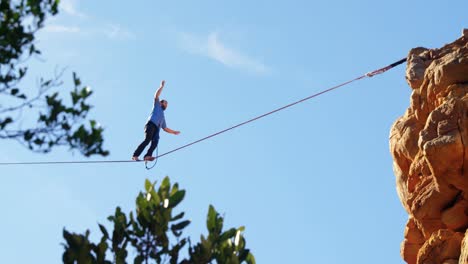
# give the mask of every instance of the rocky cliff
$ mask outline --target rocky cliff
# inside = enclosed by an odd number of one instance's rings
[[[393,156],[397,190],[400,199],[409,216],[401,246],[401,255],[408,264],[468,264],[468,90],[468,30],[464,29],[462,38],[439,49],[414,48],[408,53],[407,61],[406,78],[412,90],[409,109],[394,124],[390,133],[390,149]]]

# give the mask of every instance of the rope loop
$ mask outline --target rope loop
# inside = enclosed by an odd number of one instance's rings
[[[158,159],[158,150],[159,146],[157,146],[156,149],[156,154],[155,159],[153,165],[149,166],[147,165],[152,162],[149,161],[145,161],[145,167],[147,170],[151,170],[152,169],[156,166]]]

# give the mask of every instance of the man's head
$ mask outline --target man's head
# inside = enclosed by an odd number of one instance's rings
[[[166,100],[162,100],[160,101],[161,107],[163,110],[166,110],[168,103]]]

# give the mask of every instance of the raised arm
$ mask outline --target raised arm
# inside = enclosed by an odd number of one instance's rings
[[[156,100],[159,100],[159,97],[162,92],[163,89],[165,84],[165,80],[162,80],[161,83],[160,87],[156,92],[154,96],[155,101]]]

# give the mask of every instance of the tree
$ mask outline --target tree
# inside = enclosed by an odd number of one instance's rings
[[[109,152],[103,149],[103,129],[96,121],[87,119],[87,115],[92,107],[87,101],[93,92],[87,87],[82,85],[80,79],[73,72],[73,82],[74,88],[70,93],[70,102],[66,103],[60,97],[58,92],[52,92],[53,88],[63,85],[61,79],[63,71],[48,79],[40,78],[37,89],[19,88],[28,71],[28,67],[24,65],[30,58],[40,55],[40,51],[35,44],[35,35],[44,25],[45,19],[58,13],[59,0],[0,0],[0,99],[0,139],[12,139],[36,152],[50,152],[54,146],[66,146],[80,151],[83,155],[88,156],[96,154],[106,156]],[[28,128],[22,128],[21,124],[24,120],[21,116],[30,116],[37,115],[37,123],[32,125]]]
[[[155,187],[156,183],[152,183],[147,179],[145,183],[145,192],[140,192],[136,199],[136,213],[130,212],[128,216],[121,211],[120,207],[116,208],[114,215],[108,217],[109,221],[113,223],[113,229],[110,233],[103,225],[99,224],[102,237],[98,243],[94,243],[89,240],[89,229],[83,234],[70,233],[64,228],[63,235],[65,240],[63,258],[63,262],[67,264],[95,263],[100,264],[114,263],[119,264],[127,263],[129,248],[136,253],[132,263],[168,263],[172,264],[207,263],[218,263],[237,264],[242,263],[255,264],[254,257],[246,247],[246,241],[242,234],[244,227],[232,228],[223,231],[223,219],[212,205],[209,206],[206,225],[208,230],[208,236],[201,235],[201,241],[193,245],[190,238],[183,237],[183,230],[190,224],[189,220],[184,219],[184,211],[174,215],[175,207],[182,201],[185,195],[185,190],[180,190],[177,182],[171,186],[169,178],[167,176],[161,183],[157,191]],[[188,243],[188,254],[182,257],[182,251]],[[110,254],[111,260],[107,259]]]

